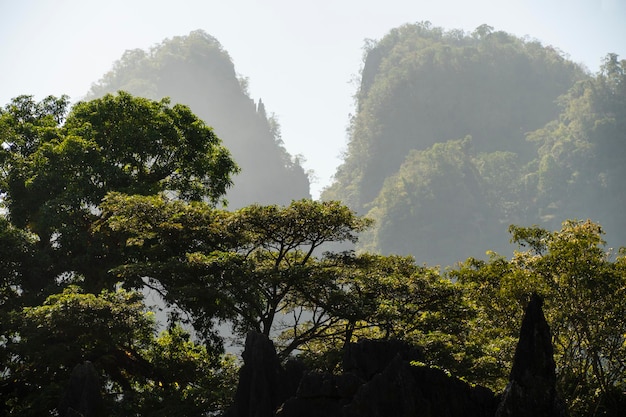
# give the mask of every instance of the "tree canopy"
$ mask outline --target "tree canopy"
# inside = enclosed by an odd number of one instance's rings
[[[204,203],[189,204],[160,197],[129,196],[111,193],[102,204],[103,217],[95,232],[126,248],[124,261],[114,271],[119,279],[137,286],[144,282],[162,294],[166,301],[190,314],[195,330],[208,340],[217,340],[214,327],[216,319],[231,322],[235,332],[242,335],[251,330],[267,335],[281,334],[285,329],[299,326],[300,320],[284,325],[285,316],[301,315],[304,310],[320,307],[310,291],[319,274],[320,262],[314,255],[317,248],[329,242],[355,241],[357,234],[371,223],[358,217],[346,207],[336,202],[295,201],[286,207],[252,205],[233,212],[215,209]],[[285,348],[285,356],[304,342],[295,337]],[[318,329],[307,334],[311,339],[318,336]]]
[[[201,203],[212,208],[221,202],[238,168],[217,136],[184,105],[171,106],[168,100],[155,101],[120,93],[77,104],[70,108],[66,97],[49,97],[38,103],[28,96],[18,97],[0,111],[0,193],[4,210],[0,218],[0,298],[2,377],[3,412],[15,415],[41,415],[58,409],[74,367],[87,361],[93,364],[100,382],[93,392],[102,394],[102,412],[108,415],[151,414],[156,410],[215,410],[223,407],[233,384],[233,366],[225,362],[220,365],[220,349],[209,349],[192,341],[189,334],[175,325],[159,337],[156,322],[147,311],[141,293],[119,289],[117,276],[111,272],[125,257],[123,248],[95,233],[94,229],[102,215],[104,198],[111,192],[123,192],[148,198],[166,194],[181,204]],[[135,283],[128,283],[127,288],[143,288]]]
[[[602,227],[590,221],[569,221],[563,222],[562,229],[553,232],[537,227],[511,226],[512,239],[520,248],[510,260],[493,253],[488,261],[470,259],[450,274],[468,291],[466,295],[475,304],[478,314],[474,323],[473,338],[491,340],[492,348],[483,351],[489,359],[483,360],[498,364],[510,364],[523,308],[532,292],[541,295],[545,300],[544,310],[552,331],[559,388],[574,415],[612,415],[610,410],[619,410],[626,373],[626,367],[623,360],[626,355],[626,307],[624,295],[626,290],[625,259],[623,247],[617,253],[605,250]]]
[[[164,331],[156,338],[157,329],[153,313],[146,312],[141,293],[121,290],[112,292],[105,290],[98,294],[83,293],[77,286],[70,286],[62,292],[48,297],[43,304],[14,311],[10,317],[12,332],[3,334],[3,375],[0,385],[2,392],[4,412],[10,415],[36,416],[45,415],[55,410],[66,416],[67,409],[61,409],[72,379],[74,367],[89,361],[97,372],[95,387],[87,387],[96,393],[92,399],[98,415],[117,416],[178,413],[198,415],[225,407],[234,383],[234,366],[225,362],[218,366],[221,357],[190,339],[190,335],[179,327]]]
[[[18,97],[1,112],[0,119],[2,137],[0,189],[9,218],[14,226],[34,234],[38,245],[50,262],[46,278],[41,277],[37,288],[22,288],[26,290],[39,291],[67,274],[79,274],[97,288],[106,285],[106,275],[115,250],[104,242],[92,240],[89,229],[100,213],[99,205],[107,192],[115,191],[147,195],[163,192],[173,193],[179,199],[192,201],[206,198],[214,204],[222,200],[237,168],[228,151],[209,127],[183,105],[170,106],[168,100],[154,101],[121,93],[86,102],[77,103],[67,114],[67,99],[50,97],[38,103],[28,96]]]

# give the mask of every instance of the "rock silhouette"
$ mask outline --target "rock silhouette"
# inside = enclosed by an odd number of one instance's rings
[[[400,341],[363,340],[347,346],[343,360],[343,373],[339,375],[314,371],[304,372],[301,367],[295,372],[281,366],[272,342],[265,336],[252,332],[247,335],[244,360],[234,405],[226,414],[227,417],[368,417],[388,416],[409,417],[567,417],[566,408],[556,394],[556,376],[549,327],[542,312],[542,300],[534,294],[525,312],[509,383],[503,394],[497,395],[485,387],[473,386],[438,369],[422,365],[423,356],[420,350]]]
[[[102,416],[102,405],[101,388],[97,371],[89,360],[86,362],[76,365],[72,371],[68,385],[66,389],[65,394],[59,406],[59,415],[63,417],[71,417],[75,416],[90,417]]]
[[[266,336],[256,332],[250,332],[247,334],[243,356],[244,364],[240,371],[239,382],[235,396],[234,405],[226,412],[225,417],[273,417],[277,408],[290,396],[294,394],[302,375],[295,365],[287,366],[283,368],[277,355],[273,342]]]
[[[515,354],[509,383],[505,390],[495,417],[566,417],[567,413],[564,403],[560,401],[556,393],[556,367],[553,357],[553,350],[550,331],[542,310],[542,299],[534,293],[526,309]]]

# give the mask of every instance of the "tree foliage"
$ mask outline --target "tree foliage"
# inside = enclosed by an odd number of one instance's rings
[[[532,293],[541,295],[553,336],[559,389],[574,416],[616,415],[626,402],[626,250],[606,249],[602,227],[591,221],[566,220],[556,232],[545,226],[510,226],[511,240],[519,246],[510,259],[491,250],[487,259],[477,259],[484,247],[502,249],[500,234],[508,223],[529,224],[536,219],[549,225],[563,212],[578,215],[597,214],[622,236],[624,222],[615,215],[623,205],[624,62],[608,54],[600,73],[591,78],[552,49],[482,26],[469,35],[459,31],[447,32],[425,23],[401,27],[368,47],[347,158],[327,196],[342,196],[359,211],[369,210],[370,220],[338,201],[293,200],[290,204],[252,204],[231,212],[219,206],[238,168],[214,132],[185,106],[118,93],[70,106],[66,97],[49,97],[40,102],[22,95],[0,110],[0,364],[0,415],[63,414],[75,382],[72,370],[89,363],[99,379],[91,391],[105,415],[215,415],[227,408],[235,386],[236,363],[223,353],[223,341],[217,325],[227,325],[239,340],[251,329],[273,338],[282,359],[298,354],[311,366],[336,371],[344,347],[360,338],[401,339],[415,346],[427,364],[441,367],[469,381],[500,390],[507,382],[523,309]],[[159,96],[166,79],[182,89],[188,81],[181,73],[198,76],[211,64],[217,76],[210,88],[242,95],[227,54],[205,33],[172,39],[148,52],[130,51],[92,92],[96,95],[119,83]],[[169,306],[168,329],[160,332],[138,289],[155,290]],[[264,126],[274,146],[280,147],[278,126],[259,101],[254,126]],[[267,160],[281,163],[263,181],[302,169],[280,150]],[[470,258],[447,271],[417,263],[411,254],[432,264]],[[322,252],[342,243],[355,244],[362,235],[359,252]],[[557,118],[552,99],[574,84],[558,101],[562,112]],[[294,190],[287,183],[275,182],[287,197]],[[603,204],[596,213],[582,196]],[[526,130],[538,128],[523,141]]]
[[[281,324],[286,315],[298,317],[314,302],[309,291],[317,272],[319,261],[313,256],[317,248],[329,242],[355,241],[358,233],[369,225],[369,221],[358,217],[346,207],[336,202],[295,201],[286,207],[253,205],[233,212],[215,209],[203,203],[188,204],[159,197],[126,196],[119,194],[110,194],[103,204],[103,220],[95,230],[126,247],[126,261],[114,270],[120,279],[135,285],[144,281],[161,293],[168,302],[181,308],[191,315],[195,329],[207,339],[218,340],[213,328],[216,320],[228,320],[240,336],[252,329],[269,336],[299,324]],[[295,337],[285,348],[285,356],[304,341]],[[309,337],[315,337],[316,332],[310,332]]]
[[[173,193],[178,199],[191,201],[206,198],[213,203],[220,201],[231,184],[231,175],[237,172],[237,167],[214,133],[186,107],[181,105],[169,106],[167,99],[157,102],[122,93],[76,104],[67,115],[66,98],[49,98],[38,104],[29,97],[19,97],[6,107],[0,118],[3,145],[0,190],[12,224],[35,234],[42,254],[50,259],[48,277],[42,276],[39,285],[43,288],[63,274],[81,274],[95,289],[107,285],[107,271],[115,261],[113,250],[106,242],[94,240],[89,229],[99,216],[99,204],[108,191],[147,195],[163,192]]]
[[[455,358],[455,345],[466,336],[466,323],[472,314],[457,286],[441,275],[437,269],[417,265],[412,257],[393,255],[385,256],[366,253],[356,254],[349,252],[329,255],[323,260],[320,271],[324,275],[319,279],[310,281],[309,297],[313,297],[319,306],[313,310],[313,317],[319,317],[323,337],[312,338],[299,347],[304,358],[319,367],[334,369],[339,366],[343,351],[348,344],[364,338],[407,341],[421,350],[427,363],[452,369],[458,369],[458,362]],[[311,328],[311,323],[305,323],[300,328],[294,327],[293,332],[304,334]]]
[[[460,366],[455,358],[455,340],[465,339],[464,325],[471,313],[457,288],[434,269],[417,266],[411,257],[326,252],[320,257],[316,250],[329,242],[356,241],[357,235],[371,225],[371,221],[359,217],[346,207],[336,202],[295,201],[286,207],[254,205],[232,212],[215,209],[202,203],[189,204],[160,197],[132,196],[111,193],[103,204],[103,219],[95,230],[125,247],[126,261],[115,270],[120,280],[134,283],[145,282],[161,293],[166,301],[188,313],[195,330],[207,340],[216,340],[215,327],[216,322],[228,322],[240,338],[251,330],[273,337],[283,359],[297,350],[318,366],[332,367],[337,364],[335,355],[348,343],[363,337],[407,339],[422,347],[432,362],[443,361],[451,368]]]
[[[177,409],[189,413],[214,412],[224,406],[232,388],[233,364],[219,362],[220,349],[198,345],[183,331],[174,327],[156,339],[157,326],[146,312],[140,294],[117,289],[118,278],[110,272],[127,256],[122,246],[94,231],[102,215],[101,204],[108,192],[125,192],[148,197],[167,193],[181,204],[199,202],[212,208],[222,200],[237,167],[213,131],[183,105],[170,106],[168,100],[154,101],[121,93],[77,104],[68,112],[67,97],[49,97],[38,103],[28,96],[17,97],[0,112],[0,189],[3,211],[0,221],[0,356],[4,368],[0,372],[0,387],[4,404],[1,413],[12,415],[43,415],[57,412],[75,366],[91,361],[100,376],[102,393],[107,415],[142,415]],[[142,288],[138,283],[129,283],[128,288]],[[187,370],[184,375],[174,369]]]
[[[223,407],[233,381],[232,366],[227,364],[217,371],[218,356],[191,341],[188,333],[179,328],[173,328],[156,337],[156,324],[152,313],[146,313],[141,294],[119,290],[112,292],[105,290],[98,294],[83,293],[79,287],[67,287],[62,293],[52,295],[40,306],[26,307],[11,314],[12,331],[4,341],[4,348],[8,353],[0,382],[3,392],[4,411],[9,415],[46,415],[57,411],[68,385],[74,366],[89,361],[99,373],[102,415],[168,415],[172,412],[197,415]]]
[[[490,354],[489,350],[483,351],[487,360],[499,365],[491,376],[502,383],[512,360],[513,350],[523,309],[532,293],[540,294],[545,300],[544,310],[552,331],[559,388],[575,415],[611,415],[611,410],[618,410],[626,377],[626,365],[623,360],[626,354],[626,307],[625,301],[626,281],[623,250],[616,255],[605,250],[600,226],[590,221],[565,221],[561,230],[553,232],[537,227],[511,226],[512,240],[521,247],[509,261],[495,254],[487,261],[470,259],[459,269],[450,273],[466,289],[468,298],[475,304],[478,314],[474,330],[476,336],[497,344],[497,350]]]

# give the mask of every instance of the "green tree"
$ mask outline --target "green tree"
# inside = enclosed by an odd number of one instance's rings
[[[42,262],[36,255],[36,241],[35,236],[13,226],[4,216],[0,216],[0,312],[5,310],[10,310],[11,305],[24,289],[36,286],[32,281],[36,281],[38,273],[38,267]]]
[[[355,241],[358,233],[371,224],[337,202],[294,201],[290,206],[251,206],[232,212],[215,209],[203,203],[187,203],[159,197],[109,194],[102,205],[104,217],[95,231],[114,241],[124,242],[128,262],[115,270],[120,280],[133,282],[142,280],[163,295],[164,299],[188,313],[196,330],[206,338],[214,337],[214,323],[220,319],[231,323],[236,334],[242,336],[251,330],[273,337],[283,359],[297,349],[318,365],[333,366],[337,354],[348,343],[360,337],[401,338],[421,346],[427,354],[430,363],[444,363],[449,370],[462,366],[458,360],[457,341],[467,339],[464,324],[471,312],[462,298],[459,289],[433,269],[417,266],[411,257],[345,253],[326,253],[319,257],[316,250],[330,242]]]
[[[74,366],[90,360],[100,374],[107,415],[165,415],[177,409],[188,415],[219,411],[230,395],[225,378],[233,377],[232,361],[219,362],[220,349],[197,345],[182,330],[174,328],[155,340],[156,325],[144,312],[145,308],[138,293],[115,290],[119,278],[111,272],[127,255],[123,246],[93,231],[102,214],[101,202],[108,192],[115,191],[147,196],[166,194],[180,202],[201,202],[209,208],[221,203],[237,167],[215,134],[185,106],[139,98],[121,92],[100,99],[78,103],[68,112],[67,97],[49,97],[38,103],[28,96],[18,97],[0,111],[0,195],[2,206],[0,221],[0,356],[4,368],[0,371],[0,390],[6,402],[2,411],[14,415],[40,415],[53,413],[62,397]],[[127,287],[142,288],[143,282],[126,282]],[[175,369],[186,370],[184,376]]]
[[[537,227],[511,227],[512,239],[525,250],[517,252],[510,261],[494,254],[488,262],[469,259],[461,269],[450,273],[467,289],[469,298],[475,305],[479,314],[475,330],[478,335],[486,335],[485,341],[501,339],[497,347],[506,351],[486,357],[487,361],[509,365],[512,358],[514,345],[507,341],[516,337],[523,309],[531,293],[538,293],[545,298],[545,313],[552,330],[558,376],[558,387],[567,401],[574,415],[615,415],[624,400],[623,391],[626,378],[626,367],[623,359],[626,355],[626,288],[625,259],[623,250],[615,257],[603,247],[602,230],[599,225],[589,221],[565,221],[560,231],[551,232]],[[502,367],[497,367],[493,376],[503,382]]]
[[[175,409],[186,415],[200,415],[209,411],[214,412],[224,406],[225,400],[230,395],[228,385],[233,383],[232,365],[217,366],[221,358],[190,341],[189,335],[179,328],[172,328],[156,338],[156,324],[152,313],[146,312],[140,293],[121,290],[111,292],[105,290],[99,294],[87,294],[72,285],[61,293],[50,296],[42,305],[15,311],[10,318],[14,329],[2,346],[9,352],[0,381],[3,392],[4,411],[9,415],[36,416],[54,413],[67,387],[73,367],[90,360],[100,377],[103,415],[169,415]]]
[[[231,176],[238,169],[212,130],[183,105],[170,106],[166,99],[156,102],[122,93],[76,104],[66,117],[67,99],[49,98],[37,104],[29,97],[19,97],[6,107],[0,116],[1,167],[0,190],[12,225],[36,234],[42,255],[51,259],[47,278],[42,276],[39,285],[45,286],[64,274],[81,275],[94,290],[113,285],[106,273],[116,261],[112,248],[104,242],[94,240],[88,230],[99,215],[99,204],[109,190],[148,195],[166,191],[183,200],[190,201],[206,198],[213,203],[220,202],[231,183]]]
[[[315,256],[316,249],[330,242],[355,241],[358,233],[369,225],[370,221],[359,217],[346,207],[336,202],[295,201],[286,207],[254,205],[232,212],[215,209],[201,202],[189,204],[160,197],[127,196],[119,194],[110,194],[103,203],[103,220],[95,231],[126,246],[126,263],[115,269],[119,279],[131,282],[144,282],[161,293],[168,302],[189,313],[196,330],[207,339],[217,340],[214,331],[215,320],[228,320],[240,336],[251,330],[274,336],[287,329],[299,327],[303,320],[310,321],[305,312],[319,308],[310,290],[318,275],[319,261]],[[303,334],[295,334],[282,345],[282,355],[286,356],[309,338],[318,337],[322,322]]]
[[[236,253],[229,253],[239,242],[239,234],[230,226],[232,213],[224,210],[219,210],[206,202],[186,202],[161,195],[147,196],[110,193],[101,203],[102,215],[92,230],[95,239],[105,241],[119,249],[120,261],[110,271],[115,280],[123,282],[125,286],[138,288],[147,287],[157,292],[172,309],[175,315],[182,310],[191,314],[194,328],[199,336],[216,348],[221,349],[221,341],[214,328],[215,320],[228,318],[227,306],[226,277],[236,273]],[[208,267],[202,257],[214,254],[213,263]]]
[[[190,334],[179,326],[175,326],[161,333],[145,352],[146,359],[165,380],[138,384],[137,389],[140,393],[137,397],[137,404],[130,409],[140,415],[168,416],[177,415],[214,415],[225,411],[230,405],[234,396],[238,377],[238,368],[234,355],[223,355],[218,358],[203,345],[193,341]]]
[[[350,343],[362,338],[403,340],[421,349],[425,360],[428,364],[445,367],[456,372],[460,365],[457,359],[458,353],[455,348],[466,338],[466,323],[472,313],[463,298],[463,292],[449,280],[441,276],[437,268],[418,266],[412,257],[392,255],[386,256],[366,253],[356,254],[347,252],[328,255],[322,260],[319,279],[311,280],[309,294],[323,310],[317,316],[326,318],[323,328],[323,337],[312,338],[299,347],[305,358],[317,366],[334,368],[339,365],[344,348]],[[304,334],[310,327],[312,323],[303,323],[302,327],[292,330]]]
[[[300,200],[285,207],[271,206],[251,206],[235,212],[235,223],[244,233],[243,246],[238,250],[248,259],[253,260],[253,269],[249,275],[257,279],[254,285],[258,299],[252,301],[252,305],[242,304],[239,308],[241,312],[256,311],[256,317],[245,318],[242,324],[269,335],[279,314],[293,314],[292,310],[299,309],[298,305],[305,301],[307,281],[313,279],[311,268],[316,260],[313,256],[317,248],[327,243],[336,242],[356,242],[358,234],[371,224],[370,220],[359,217],[351,210],[338,202],[317,202],[309,200]],[[240,291],[236,287],[232,294],[236,294]]]

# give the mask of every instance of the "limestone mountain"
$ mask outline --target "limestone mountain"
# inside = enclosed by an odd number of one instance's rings
[[[170,97],[173,103],[186,104],[211,127],[230,151],[242,172],[234,178],[234,187],[226,194],[230,209],[238,208],[252,203],[271,204],[288,204],[291,200],[310,197],[309,180],[298,159],[287,152],[280,137],[280,127],[274,117],[268,117],[262,100],[254,101],[247,92],[245,79],[238,77],[232,59],[216,39],[203,31],[199,30],[186,35],[168,39],[146,51],[138,49],[126,51],[109,72],[91,88],[87,98],[93,98],[123,90],[135,95],[156,99]]]
[[[503,32],[493,32],[493,28],[483,25],[470,35],[460,31],[444,31],[426,23],[395,28],[382,39],[366,48],[360,88],[357,94],[357,111],[352,124],[346,157],[336,174],[336,182],[326,191],[325,196],[340,198],[361,210],[377,196],[386,177],[395,173],[411,149],[423,150],[438,142],[460,139],[471,134],[477,152],[513,151],[528,159],[533,157],[535,148],[525,140],[525,133],[540,128],[558,115],[559,110],[555,100],[584,75],[578,66],[562,57],[555,49],[543,47],[539,42],[528,42]]]
[[[395,28],[380,40],[366,45],[359,89],[356,95],[356,112],[351,122],[348,145],[343,162],[336,171],[334,183],[322,192],[322,198],[342,200],[355,210],[375,219],[375,225],[361,240],[361,249],[414,255],[418,261],[446,266],[471,256],[484,257],[486,251],[508,248],[507,227],[511,224],[538,224],[556,230],[566,218],[589,218],[620,229],[611,234],[618,239],[626,232],[614,209],[622,202],[625,189],[620,177],[626,139],[622,129],[624,109],[624,62],[609,54],[601,72],[595,76],[567,58],[563,52],[534,40],[519,38],[483,24],[471,33],[433,27],[427,22]]]

